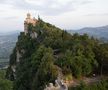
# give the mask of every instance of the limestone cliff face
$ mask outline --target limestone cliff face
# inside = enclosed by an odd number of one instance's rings
[[[20,62],[21,54],[17,48],[16,52],[17,56],[16,54],[16,61],[17,63]]]
[[[31,38],[34,39],[38,37],[36,36],[38,36],[36,32],[31,32],[33,33],[30,33]]]
[[[12,80],[16,79],[16,69],[18,62],[19,64],[22,56],[22,53],[23,55],[25,51],[22,49],[23,50],[19,50],[15,48],[15,51],[11,54],[16,58],[11,57],[13,58],[10,58],[10,64],[7,71],[9,70],[8,75],[7,74],[8,79]]]
[[[24,59],[28,58],[30,54],[27,53],[31,52],[32,49],[29,47],[29,43],[33,41],[31,40],[36,40],[37,36],[37,33],[35,32],[31,32],[26,35],[25,36],[24,32],[21,32],[21,33],[18,38],[18,40],[16,44],[16,46],[14,50],[14,51],[11,56],[13,57],[10,57],[10,63],[9,67],[7,71],[9,71],[7,77],[12,80],[16,79],[16,71],[17,67],[19,64],[20,63],[24,60],[22,59]]]
[[[27,17],[24,22],[24,32],[21,32],[19,36],[18,35],[18,40],[16,44],[16,46],[14,50],[14,51],[11,56],[13,57],[10,57],[10,64],[8,70],[9,71],[11,71],[11,73],[8,72],[8,78],[11,78],[12,76],[12,80],[16,78],[16,68],[18,64],[19,64],[21,60],[25,58],[25,54],[26,56],[27,52],[31,52],[29,51],[32,49],[27,47],[29,46],[29,43],[33,40],[31,39],[35,39],[36,40],[38,36],[37,32],[35,32],[37,31],[31,28],[35,27],[38,22],[38,20],[34,18],[31,18],[31,16],[28,12]],[[29,50],[27,49],[31,49],[30,50]]]

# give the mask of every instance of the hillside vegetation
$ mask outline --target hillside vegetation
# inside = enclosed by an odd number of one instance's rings
[[[82,82],[81,82],[80,86],[74,87],[70,87],[69,90],[108,90],[108,80],[103,80],[99,82],[92,85],[87,85]]]
[[[92,37],[91,38],[86,34],[83,35],[75,34],[72,35],[63,30],[60,29],[50,24],[45,22],[39,18],[37,23],[35,27],[30,24],[28,27],[29,32],[26,36],[22,31],[18,38],[18,43],[17,41],[16,46],[13,51],[13,52],[10,57],[10,64],[8,68],[6,77],[14,81],[14,89],[12,90],[43,90],[48,83],[54,83],[57,78],[59,74],[63,74],[60,76],[65,80],[68,78],[69,81],[73,78],[77,78],[78,79],[84,76],[90,76],[94,73],[97,75],[108,74],[108,44],[104,44],[100,42]],[[31,32],[35,32],[38,34],[37,38],[32,39],[30,35]],[[21,54],[20,60],[18,63],[17,58],[17,52],[18,50]],[[15,72],[13,71],[12,67],[15,67]],[[68,77],[69,75],[70,77],[69,79]],[[80,89],[78,90],[82,90],[84,89]]]
[[[0,90],[13,90],[13,86],[12,82],[8,80],[5,78],[6,70],[0,70]]]

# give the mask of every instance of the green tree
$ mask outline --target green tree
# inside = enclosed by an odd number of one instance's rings
[[[6,74],[5,70],[0,70],[0,90],[12,90],[13,88],[12,82],[6,79],[5,78],[5,72]]]
[[[38,90],[36,89],[41,90],[43,90],[45,88],[45,84],[46,85],[50,82],[54,82],[54,81],[57,77],[58,74],[57,69],[57,68],[54,64],[54,59],[52,54],[47,52],[45,52],[47,53],[43,55],[45,56],[43,56],[41,65],[40,65],[35,77],[33,84],[33,86],[32,90]]]

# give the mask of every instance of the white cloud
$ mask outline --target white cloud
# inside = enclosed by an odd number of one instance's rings
[[[23,23],[26,13],[29,12],[33,14],[33,16],[35,16],[39,14],[44,19],[49,22],[54,24],[62,28],[69,28],[80,27],[88,24],[89,25],[97,25],[97,24],[101,25],[103,22],[103,24],[107,24],[108,22],[108,5],[108,0],[0,0],[0,28],[6,29],[6,30],[10,29],[11,31],[12,27],[14,29],[16,29],[16,27],[20,29],[23,29]],[[6,25],[11,28],[9,28],[8,28],[4,25]],[[93,24],[92,22],[93,20]]]
[[[54,0],[38,0],[40,1],[36,0],[35,1],[33,0],[29,1],[31,0],[25,0],[27,1],[23,0],[16,0],[16,2],[13,2],[13,7],[17,8],[15,9],[20,9],[27,10],[25,9],[32,10],[38,10],[44,14],[48,15],[52,14],[50,15],[54,14],[52,15],[57,14],[55,15],[60,14],[61,14],[65,12],[67,12],[73,10],[72,2],[70,1],[69,1],[64,4],[61,3]]]
[[[77,4],[83,4],[81,3],[86,4],[90,2],[87,0],[79,0],[81,1],[75,0],[5,0],[1,3],[4,4],[6,4],[7,6],[7,4],[12,6],[14,8],[12,9],[27,10],[37,10],[41,12],[42,12],[42,14],[50,15],[66,13],[66,12],[70,12],[76,9],[77,8],[75,8]]]

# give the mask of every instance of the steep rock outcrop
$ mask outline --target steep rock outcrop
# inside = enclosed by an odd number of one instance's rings
[[[16,61],[17,63],[20,62],[21,54],[17,48],[16,52],[17,56],[16,54]]]
[[[63,43],[67,41],[67,40],[64,39],[69,39],[70,41],[71,35],[60,29],[50,24],[45,22],[40,19],[38,19],[38,21],[35,26],[34,26],[30,24],[28,26],[28,31],[25,35],[25,31],[20,33],[19,37],[18,35],[18,40],[16,44],[16,46],[10,58],[10,62],[6,77],[15,82],[14,86],[15,90],[43,90],[48,83],[54,83],[54,82],[57,78],[59,75],[60,73],[60,77],[62,77],[61,72],[62,74],[62,70],[61,67],[57,64],[58,59],[62,57],[64,53],[63,47],[64,49]],[[61,90],[62,86],[63,85],[59,83],[57,86],[50,84],[50,86],[53,86],[60,89]],[[63,90],[67,90],[67,89],[66,85],[65,88]],[[45,88],[49,88],[49,85],[48,87]],[[59,74],[58,72],[58,71],[60,72]],[[56,58],[55,56],[56,54]]]
[[[36,39],[38,35],[36,32],[31,32],[30,35],[32,39]]]

